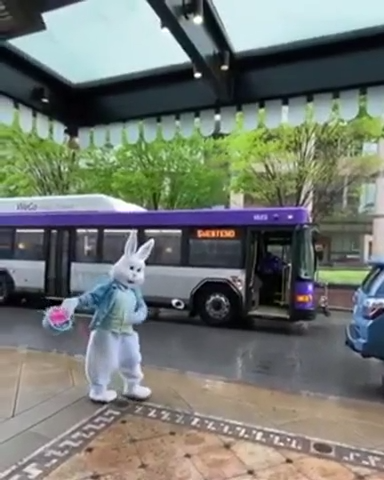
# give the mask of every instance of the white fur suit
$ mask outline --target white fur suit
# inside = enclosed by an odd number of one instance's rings
[[[151,390],[147,387],[141,385],[143,378],[139,337],[132,326],[140,324],[146,320],[148,312],[140,288],[144,281],[145,260],[150,256],[154,243],[154,239],[149,240],[137,250],[137,232],[132,232],[127,241],[123,255],[117,263],[112,267],[110,280],[77,298],[69,299],[63,302],[72,303],[72,309],[78,306],[93,308],[95,312],[90,326],[91,332],[87,348],[86,359],[86,373],[89,384],[89,396],[92,401],[106,403],[113,401],[117,396],[117,392],[108,388],[111,381],[112,374],[118,370],[124,381],[124,389],[123,393],[126,397],[137,400],[147,400],[151,394]]]

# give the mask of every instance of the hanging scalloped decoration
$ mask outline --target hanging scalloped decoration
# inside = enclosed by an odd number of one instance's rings
[[[144,140],[149,143],[153,142],[157,138],[158,134],[159,126],[156,118],[148,118],[150,119],[145,119],[142,124]]]
[[[126,141],[131,144],[134,144],[138,142],[140,137],[140,122],[136,121],[131,121],[126,124],[124,129],[125,137]]]
[[[237,122],[237,107],[222,107],[217,118],[213,109],[200,111],[198,119],[193,112],[182,113],[178,118],[173,115],[165,116],[160,119],[152,118],[108,125],[97,126],[93,129],[84,127],[79,129],[79,143],[82,148],[86,148],[93,144],[98,147],[102,147],[108,143],[115,146],[120,144],[124,140],[132,144],[138,142],[142,134],[146,142],[151,142],[155,140],[159,132],[165,140],[171,140],[179,133],[186,138],[191,137],[197,128],[207,138],[219,129],[221,133],[228,134],[236,128]],[[284,105],[281,99],[268,100],[262,109],[258,103],[241,105],[243,131],[249,131],[257,128],[261,120],[268,128],[275,128],[281,124],[286,122],[294,126],[301,125],[309,114],[317,123],[324,123],[328,121],[336,114],[345,120],[351,120],[358,114],[361,97],[359,90],[340,91],[338,99],[334,101],[334,93],[327,93],[315,94],[311,100],[303,96],[288,99],[288,105]],[[54,141],[64,142],[64,126],[40,113],[34,114],[30,108],[20,105],[16,109],[13,101],[4,96],[0,96],[0,122],[10,125],[16,119],[23,130],[27,132],[35,131],[42,138],[48,138],[52,134]],[[375,117],[384,115],[384,86],[368,88],[366,94],[367,112]]]
[[[204,137],[208,137],[212,136],[215,132],[216,121],[215,118],[215,111],[212,109],[208,109],[210,110],[205,110],[200,112],[198,125],[200,132]]]
[[[314,95],[313,102],[312,101],[313,106],[313,110],[314,120],[315,121],[321,124],[328,122],[331,118],[333,105],[333,93],[323,93]]]
[[[109,141],[112,146],[117,146],[122,144],[123,140],[124,123],[118,122],[118,123],[114,123],[109,125]]]
[[[64,143],[65,139],[65,129],[64,125],[60,122],[56,121],[53,121],[52,126],[52,136],[54,141],[60,144]]]
[[[353,119],[358,115],[359,109],[360,94],[359,90],[347,90],[349,91],[344,91],[340,93],[339,98],[339,108],[338,113],[340,117],[344,120],[349,121]]]
[[[7,125],[11,125],[13,122],[15,118],[15,105],[13,101],[9,98],[5,96],[1,95],[0,96],[0,123],[3,123]]]
[[[283,117],[286,116],[286,121],[289,125],[294,126],[298,126],[302,124],[305,120],[308,107],[307,97],[297,97],[289,100],[288,105],[286,109],[286,115],[283,114]]]
[[[84,148],[82,149],[88,148],[91,144],[92,134],[92,130],[87,127],[83,127],[79,129],[78,134],[78,140],[80,148]]]
[[[236,129],[237,111],[236,107],[224,107],[220,109],[219,118],[220,132],[224,134],[227,134],[232,132]]]
[[[179,121],[180,129],[180,133],[184,138],[188,138],[192,136],[195,130],[196,126],[196,120],[195,115],[196,114],[188,112],[190,113],[184,113],[180,115]]]
[[[384,112],[384,86],[378,86],[376,87],[371,87],[367,89],[366,99],[367,101],[367,111],[370,116],[375,117],[382,116]]]
[[[243,120],[242,126],[243,130],[248,131],[254,130],[258,126],[259,122],[259,104],[255,103],[251,104],[247,104],[242,106]]]
[[[95,126],[92,133],[93,145],[100,148],[105,146],[107,143],[108,138],[107,137],[107,128],[105,125]]]
[[[271,128],[275,128],[279,126],[283,121],[283,104],[282,100],[273,100],[265,103],[265,112],[264,123],[266,127]]]
[[[46,116],[38,112],[37,111],[35,118],[35,127],[36,133],[40,138],[44,139],[48,139],[50,136],[51,124],[51,120]]]
[[[161,118],[160,127],[160,131],[164,140],[168,141],[172,140],[175,136],[177,132],[178,128],[178,123],[176,117],[173,115],[169,115],[171,116],[166,116]]]
[[[31,133],[33,131],[34,127],[34,116],[33,112],[30,108],[26,107],[23,105],[19,105],[18,108],[18,121],[20,126],[23,131],[27,133]]]

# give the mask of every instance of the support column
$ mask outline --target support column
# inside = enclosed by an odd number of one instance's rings
[[[375,201],[373,221],[373,231],[372,254],[373,257],[384,257],[384,140],[380,140],[378,144],[378,155],[381,161],[380,171],[376,181],[376,186]]]

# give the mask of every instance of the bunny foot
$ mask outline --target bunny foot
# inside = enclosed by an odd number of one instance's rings
[[[136,384],[134,385],[127,385],[124,391],[124,396],[129,399],[137,401],[144,401],[149,399],[152,394],[152,392],[150,388]]]
[[[105,390],[102,392],[98,392],[93,389],[91,389],[89,395],[90,400],[96,403],[101,403],[105,404],[109,403],[113,401],[117,398],[117,392],[113,390]]]

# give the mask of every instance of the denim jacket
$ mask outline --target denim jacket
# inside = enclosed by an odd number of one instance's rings
[[[108,330],[110,328],[109,323],[110,319],[109,317],[114,304],[116,289],[124,290],[130,290],[134,292],[136,299],[136,305],[127,305],[127,309],[132,311],[129,317],[131,325],[135,325],[143,323],[147,319],[148,310],[142,295],[141,290],[137,287],[126,287],[114,280],[107,281],[109,282],[98,285],[91,291],[85,293],[78,298],[79,301],[78,308],[88,308],[94,310],[93,318],[90,325],[90,329],[93,330],[100,328]],[[127,302],[132,298],[127,296]]]

